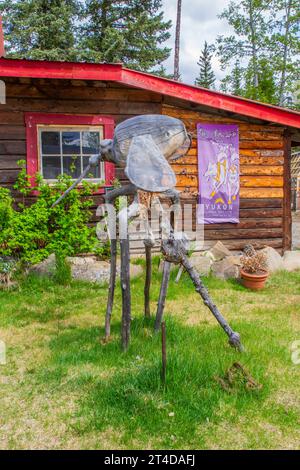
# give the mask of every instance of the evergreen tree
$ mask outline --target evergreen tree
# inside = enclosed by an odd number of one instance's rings
[[[215,79],[215,75],[212,68],[211,62],[212,56],[212,52],[213,48],[207,44],[205,40],[203,51],[202,49],[201,55],[197,64],[200,68],[199,76],[195,79],[195,85],[200,86],[206,88],[214,88]]]
[[[238,61],[237,59],[230,75],[227,75],[221,82],[221,91],[232,94],[236,96],[244,96],[243,77],[244,71],[240,65],[239,59]]]
[[[34,59],[63,60],[76,60],[78,54],[75,45],[76,41],[74,31],[74,27],[76,15],[79,9],[79,4],[77,0],[4,0],[0,6],[0,10],[3,15],[7,57]]]
[[[81,56],[84,60],[93,61],[122,62],[128,67],[140,70],[147,71],[159,65],[169,57],[170,49],[161,45],[170,37],[169,30],[171,26],[171,21],[164,21],[161,9],[162,4],[161,0],[146,0],[142,1],[134,0],[121,1],[107,0],[87,0],[83,12],[83,23],[81,29],[82,38],[81,45],[82,52]]]

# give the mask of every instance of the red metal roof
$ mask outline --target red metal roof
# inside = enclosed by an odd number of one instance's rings
[[[298,112],[226,94],[178,82],[149,74],[128,69],[119,64],[107,64],[37,61],[22,59],[12,59],[0,58],[0,77],[19,77],[94,80],[103,80],[114,81],[126,85],[144,89],[181,99],[198,104],[215,108],[254,118],[260,119],[295,128],[300,128],[300,113]]]

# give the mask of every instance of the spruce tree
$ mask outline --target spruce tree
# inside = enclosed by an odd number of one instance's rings
[[[135,0],[122,1],[104,0],[87,0],[84,6],[81,30],[82,40],[80,45],[82,52],[81,57],[85,60],[99,62],[103,61],[110,62],[122,62],[128,67],[139,70],[148,71],[161,64],[170,55],[170,49],[162,45],[170,36],[169,30],[172,22],[163,20],[162,4],[162,0],[145,0],[141,1]]]
[[[0,6],[0,11],[3,15],[7,57],[34,59],[63,60],[76,60],[78,57],[78,51],[76,50],[75,25],[76,14],[79,10],[80,6],[78,0],[4,0]]]
[[[240,63],[237,59],[235,63],[235,64],[230,74],[228,74],[223,80],[222,78],[220,89],[221,87],[221,91],[237,96],[244,96],[244,88],[243,83],[244,71],[242,67],[241,68]]]
[[[199,75],[195,81],[195,85],[200,86],[206,88],[214,88],[215,79],[215,75],[212,69],[211,61],[212,57],[212,47],[208,46],[207,42],[205,41],[203,50],[202,51],[199,60],[197,64],[200,68]]]

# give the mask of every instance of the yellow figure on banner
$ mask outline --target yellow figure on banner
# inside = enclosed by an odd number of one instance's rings
[[[211,198],[215,197],[221,189],[228,195],[227,205],[232,205],[232,202],[236,200],[239,189],[238,153],[237,153],[232,145],[223,145],[212,143],[218,146],[217,157],[217,163],[209,162],[206,172],[204,176],[212,182],[212,191],[210,195]],[[215,201],[216,204],[224,204],[225,202],[220,195]],[[228,149],[230,152],[230,157],[228,157]]]

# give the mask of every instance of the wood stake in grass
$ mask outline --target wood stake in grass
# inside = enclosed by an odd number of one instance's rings
[[[161,326],[162,338],[162,372],[161,374],[162,378],[162,382],[165,386],[166,382],[166,366],[167,362],[166,349],[166,326],[165,322],[162,322]]]

